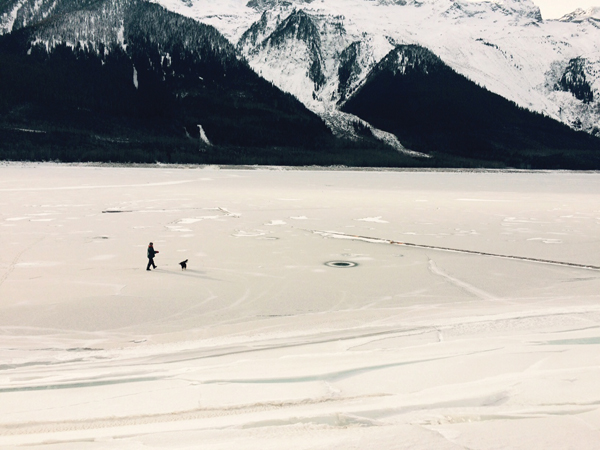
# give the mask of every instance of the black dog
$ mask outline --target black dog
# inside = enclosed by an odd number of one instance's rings
[[[179,263],[181,265],[182,269],[182,270],[186,270],[187,268],[187,264],[188,260],[186,258],[186,260]]]

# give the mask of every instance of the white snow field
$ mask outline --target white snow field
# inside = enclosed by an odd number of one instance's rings
[[[0,169],[0,449],[354,449],[587,450],[600,448],[600,173],[363,171],[149,167],[107,167],[3,163]],[[151,240],[158,251],[157,270],[146,272],[146,247]],[[189,259],[186,272],[177,263]],[[472,251],[454,252],[433,247]]]

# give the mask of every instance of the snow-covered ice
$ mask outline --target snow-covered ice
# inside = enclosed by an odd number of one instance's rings
[[[186,167],[106,167],[4,163],[0,171],[0,449],[92,449],[453,449],[600,450],[600,173],[557,172],[431,172],[190,168]],[[146,272],[146,247],[151,240],[158,251],[156,271]],[[189,268],[184,272],[178,263],[187,258]]]

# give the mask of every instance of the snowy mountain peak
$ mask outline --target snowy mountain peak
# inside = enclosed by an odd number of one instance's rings
[[[469,2],[462,0],[453,0],[452,4],[444,14],[447,17],[461,18],[459,17],[471,18],[475,17],[485,19],[491,16],[499,13],[507,17],[519,20],[524,19],[535,22],[542,22],[542,17],[540,9],[530,0],[503,0],[475,2]]]
[[[294,9],[285,17],[283,10],[280,15],[275,11],[264,11],[259,21],[255,22],[242,37],[238,43],[238,49],[246,54],[250,60],[255,62],[264,59],[277,60],[277,63],[263,68],[265,74],[273,69],[281,75],[285,74],[291,84],[282,86],[284,90],[295,92],[299,86],[308,91],[309,98],[313,96],[313,91],[318,91],[326,81],[322,49],[321,34],[314,17],[310,14],[301,9]],[[272,75],[266,77],[273,80]],[[302,99],[302,94],[297,96]]]
[[[580,8],[570,13],[565,15],[559,19],[559,21],[566,22],[572,22],[577,23],[589,20],[597,22],[600,22],[600,7],[593,7],[585,10]]]
[[[542,17],[540,8],[531,0],[503,0],[498,2],[504,9],[519,16],[526,17],[532,19],[536,21],[542,21]]]

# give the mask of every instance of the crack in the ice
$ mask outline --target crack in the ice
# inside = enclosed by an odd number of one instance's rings
[[[482,351],[452,355],[435,358],[407,361],[376,365],[350,369],[321,374],[310,375],[291,377],[265,378],[227,379],[219,379],[203,381],[202,384],[223,384],[227,383],[236,384],[268,384],[291,383],[300,383],[318,381],[334,382],[375,371],[398,367],[424,363],[438,361],[488,352],[493,350],[488,349]]]
[[[396,241],[389,239],[348,234],[339,232],[314,230],[304,230],[325,237],[342,238],[352,240],[357,240],[372,243],[380,243],[441,251],[449,252],[470,254],[474,255],[491,257],[517,260],[536,263],[572,267],[589,270],[600,271],[600,266],[560,261],[549,260],[537,258],[521,256],[496,254],[492,253],[470,250],[427,245]]]
[[[429,260],[429,268],[430,272],[434,274],[442,277],[447,280],[452,284],[457,287],[479,298],[485,300],[494,300],[498,298],[472,285],[453,277],[439,269],[433,260]]]
[[[111,380],[105,380],[89,382],[84,382],[70,383],[46,385],[28,386],[5,388],[0,388],[0,393],[9,393],[20,392],[37,391],[50,390],[71,389],[104,386],[112,385],[133,383],[154,381],[163,380],[163,377],[137,377],[139,378],[134,378]]]

